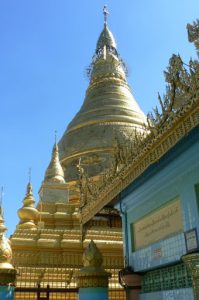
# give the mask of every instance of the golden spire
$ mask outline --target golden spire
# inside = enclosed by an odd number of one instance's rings
[[[12,252],[9,239],[5,236],[6,227],[4,224],[3,209],[1,204],[0,209],[0,281],[1,283],[8,279],[9,282],[12,282],[11,278],[12,278],[15,273],[11,271],[10,276],[7,274],[7,270],[13,270],[14,272],[14,269],[11,263],[12,257]]]
[[[37,227],[35,223],[37,221],[38,217],[38,210],[34,207],[35,201],[33,194],[32,185],[30,181],[29,182],[27,186],[27,191],[25,197],[23,201],[23,207],[18,210],[18,215],[20,219],[20,223],[18,224],[18,228],[25,229],[36,229]]]
[[[75,167],[79,158],[82,157],[82,161],[86,168],[86,171],[89,177],[100,175],[114,163],[114,153],[115,149],[114,142],[115,132],[119,140],[123,136],[129,141],[134,139],[135,131],[144,132],[143,125],[147,123],[145,115],[134,98],[126,78],[127,69],[117,50],[115,40],[107,24],[107,18],[108,12],[107,7],[104,7],[104,27],[99,37],[94,55],[90,66],[87,70],[90,81],[85,97],[84,102],[79,111],[68,126],[59,144],[60,155],[62,164],[65,168],[65,177],[66,181],[73,181],[78,179],[77,171]]]
[[[56,142],[56,135],[55,138],[55,143],[53,148],[51,161],[46,171],[45,176],[44,183],[65,183],[64,174],[64,172],[60,163],[59,156],[58,146]]]

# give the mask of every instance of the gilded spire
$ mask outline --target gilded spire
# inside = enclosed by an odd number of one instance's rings
[[[114,162],[114,137],[116,131],[119,138],[125,136],[127,140],[133,140],[135,130],[143,132],[143,124],[146,124],[146,117],[140,108],[133,96],[126,78],[127,69],[117,50],[115,40],[113,35],[109,29],[107,23],[108,9],[104,6],[104,24],[103,29],[98,39],[96,49],[90,65],[87,71],[88,76],[90,80],[86,93],[84,102],[79,111],[68,126],[59,144],[61,162],[65,169],[65,179],[68,181],[73,181],[78,179],[77,171],[75,167],[79,158],[82,157],[82,161],[85,166],[86,171],[89,177],[96,176],[103,173],[105,169],[108,169]]]
[[[36,222],[38,218],[38,210],[34,207],[35,201],[33,194],[33,191],[31,182],[29,182],[27,186],[27,191],[25,197],[23,201],[23,206],[22,208],[18,210],[18,215],[20,219],[20,224],[19,222],[18,228],[31,229],[35,229],[36,227],[35,221]]]
[[[105,6],[103,11],[104,15],[104,27],[98,39],[94,56],[93,57],[92,62],[88,70],[88,74],[90,78],[91,84],[97,81],[102,78],[112,78],[119,79],[123,80],[125,84],[127,84],[126,80],[127,68],[125,64],[119,55],[115,39],[112,33],[109,29],[107,23],[107,18],[108,14],[107,6]]]
[[[56,140],[53,148],[51,161],[46,171],[45,176],[44,182],[47,183],[65,183],[64,174],[64,172],[60,163],[59,156],[58,146],[56,142]]]
[[[16,272],[13,267],[11,263],[12,257],[12,250],[11,248],[9,239],[5,236],[6,226],[5,227],[4,222],[3,209],[1,204],[0,209],[0,283],[3,284],[14,283],[16,275]]]

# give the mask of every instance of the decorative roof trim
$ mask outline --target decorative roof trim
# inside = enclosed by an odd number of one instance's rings
[[[94,199],[90,198],[88,202],[82,209],[82,223],[84,224],[89,220],[115,197],[125,188],[133,181],[145,171],[151,165],[156,162],[180,141],[184,137],[194,128],[199,124],[199,98],[188,101],[174,117],[174,118],[165,124],[164,128],[155,136],[151,139],[147,138],[144,146],[139,152],[132,162],[132,163],[125,167],[114,177],[104,187],[100,188],[98,197]]]

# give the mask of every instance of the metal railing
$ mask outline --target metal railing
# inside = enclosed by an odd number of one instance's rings
[[[61,299],[77,299],[78,291],[78,289],[76,288],[50,288],[50,286],[48,284],[46,288],[44,288],[39,285],[36,287],[16,287],[15,290],[15,299],[18,299],[19,296],[21,300],[23,294],[24,299],[31,299],[42,300]]]

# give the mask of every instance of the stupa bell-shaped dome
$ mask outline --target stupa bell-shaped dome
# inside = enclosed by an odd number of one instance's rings
[[[126,71],[124,63],[120,57],[116,48],[116,42],[107,24],[106,15],[103,29],[98,40],[95,53],[93,57],[91,65],[89,69],[89,75],[90,81],[82,107],[68,126],[62,138],[59,143],[60,157],[61,163],[65,170],[65,181],[77,180],[78,176],[76,166],[80,157],[82,164],[89,176],[95,176],[101,173],[113,163],[113,158],[115,135],[127,138],[132,137],[134,130],[143,131],[143,124],[146,123],[146,117],[135,100],[126,79]]]

